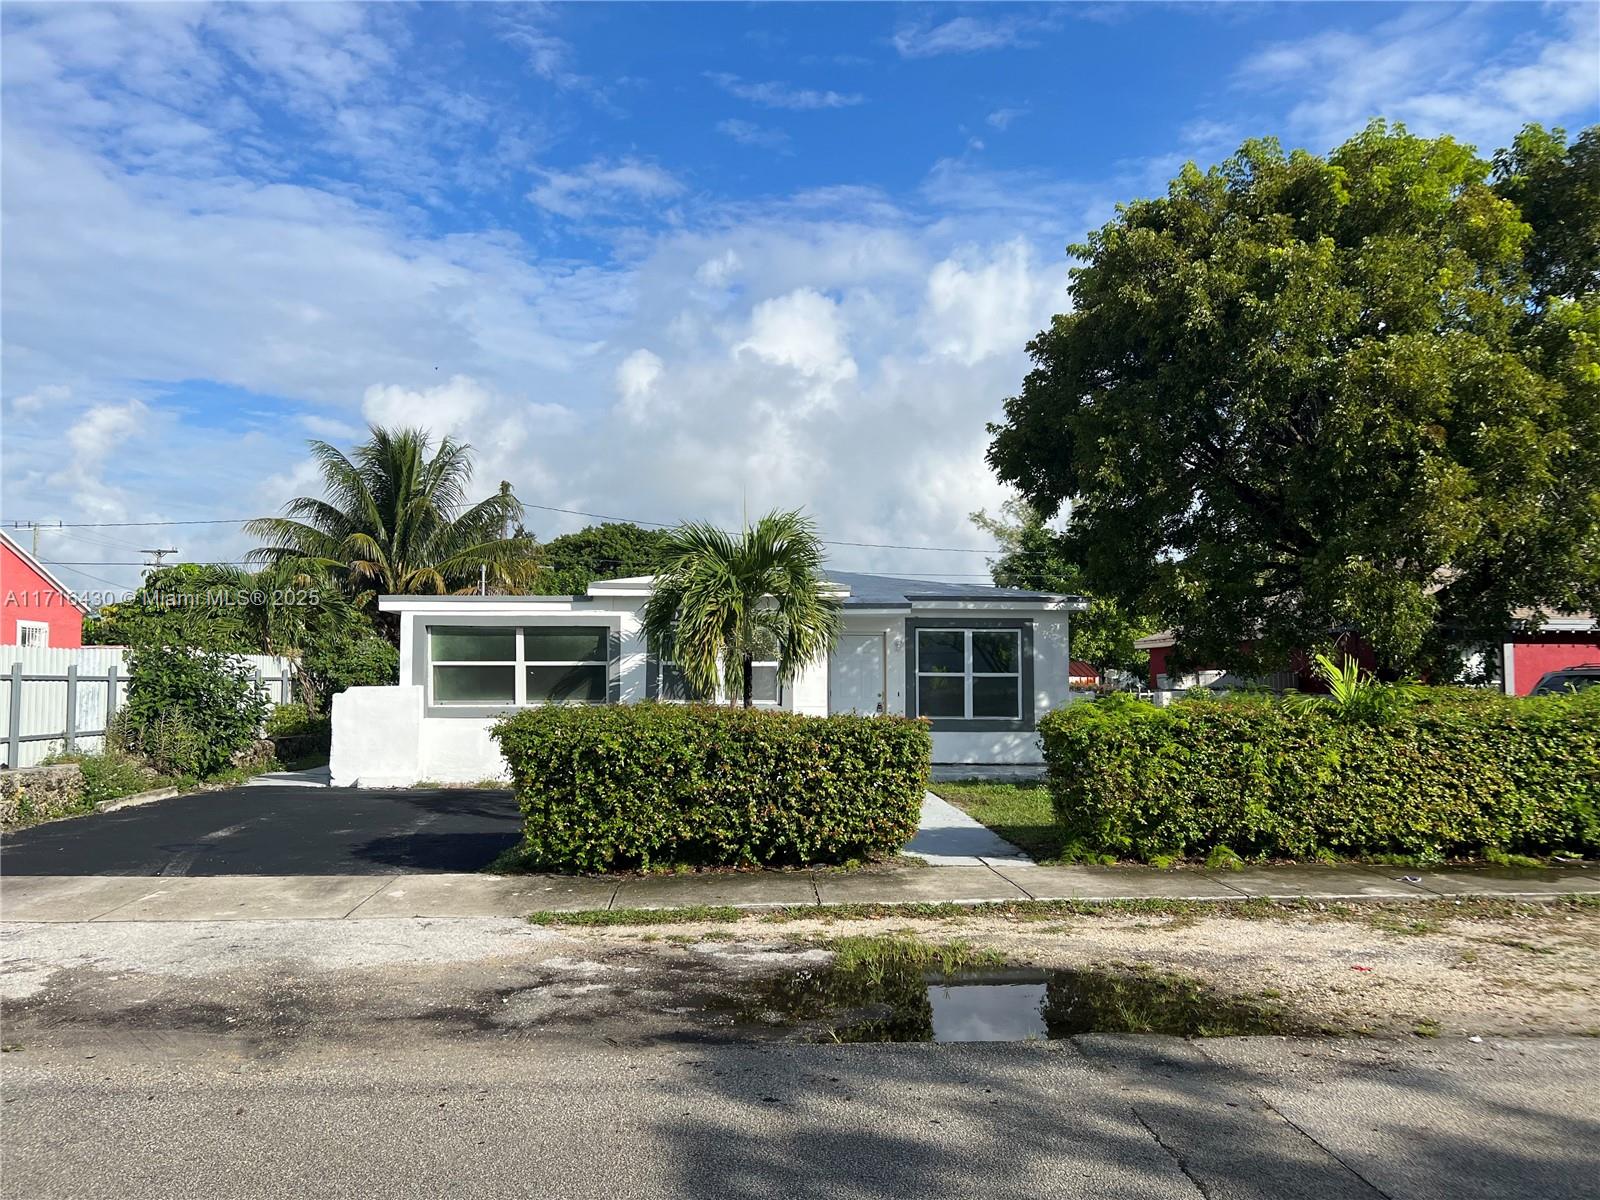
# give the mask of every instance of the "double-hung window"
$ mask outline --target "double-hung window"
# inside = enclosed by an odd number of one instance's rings
[[[608,697],[609,662],[607,626],[556,625],[505,627],[435,626],[428,628],[431,703],[435,705],[536,705],[558,703],[604,704]]]
[[[916,652],[917,715],[925,717],[955,719],[1020,719],[1022,703],[1021,686],[1022,639],[1020,630],[948,629],[921,629],[917,631]]]

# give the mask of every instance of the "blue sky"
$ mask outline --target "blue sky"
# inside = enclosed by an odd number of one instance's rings
[[[7,6],[3,9],[3,518],[103,522],[252,516],[315,487],[303,450],[310,436],[348,445],[368,421],[418,423],[478,446],[483,488],[509,478],[527,503],[667,521],[803,504],[837,540],[984,547],[966,514],[1005,499],[983,465],[984,429],[1026,371],[1025,341],[1066,303],[1066,245],[1109,217],[1116,203],[1159,191],[1186,159],[1209,166],[1252,135],[1324,152],[1378,115],[1494,149],[1530,119],[1575,128],[1600,120],[1600,5],[561,5]],[[178,546],[186,557],[237,558],[249,545],[229,526],[47,531],[42,552],[85,588],[132,582],[137,547]],[[836,567],[954,575],[983,571],[983,555],[839,549]],[[546,537],[584,521],[538,509],[528,523]]]

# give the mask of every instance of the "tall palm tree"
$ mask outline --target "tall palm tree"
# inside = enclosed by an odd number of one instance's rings
[[[506,537],[508,525],[522,516],[522,506],[505,483],[496,494],[469,506],[465,498],[472,471],[472,448],[446,436],[435,449],[425,430],[371,427],[369,440],[357,446],[349,456],[322,440],[308,443],[324,479],[324,498],[300,497],[287,503],[284,515],[247,521],[245,531],[267,542],[248,554],[250,561],[331,573],[355,604],[370,607],[378,594],[471,592],[485,581],[499,590],[525,589],[536,575],[538,546],[532,539]]]
[[[662,550],[663,562],[644,612],[645,631],[651,648],[675,661],[691,697],[713,699],[721,682],[742,678],[743,706],[752,706],[756,657],[776,657],[779,680],[789,682],[801,668],[825,655],[836,640],[840,621],[839,604],[824,591],[823,553],[814,522],[799,511],[773,511],[736,537],[705,523],[688,523],[671,531]]]

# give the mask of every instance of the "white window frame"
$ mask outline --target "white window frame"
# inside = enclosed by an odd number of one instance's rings
[[[773,701],[754,700],[754,707],[774,709],[782,709],[784,701],[784,688],[782,679],[778,674],[778,662],[774,660],[752,660],[752,668],[771,667],[774,673],[776,684],[776,697]],[[742,680],[741,682],[741,702],[742,700]]]
[[[914,711],[917,716],[928,716],[933,720],[977,720],[1016,721],[1022,719],[1023,643],[1021,630],[985,628],[924,628],[916,630],[916,643],[914,647],[917,688]],[[963,712],[962,716],[923,714],[921,707],[921,688],[923,678],[953,678],[955,673],[923,671],[921,665],[921,640],[926,635],[948,635],[963,634],[963,670],[960,677],[963,681]],[[1016,640],[1015,672],[978,672],[974,670],[973,634],[1006,635]],[[986,714],[975,717],[973,711],[974,679],[1001,678],[1015,680],[1015,709],[1010,715]]]
[[[426,675],[428,707],[462,708],[503,707],[508,702],[496,700],[438,700],[434,694],[435,667],[511,667],[513,671],[513,699],[510,706],[521,708],[542,707],[547,702],[527,700],[527,668],[545,666],[600,666],[606,668],[607,699],[584,704],[609,704],[611,679],[609,658],[594,660],[530,660],[526,658],[524,627],[570,630],[579,629],[601,629],[608,644],[613,633],[609,625],[530,621],[510,627],[514,633],[514,660],[437,660],[433,658],[431,636],[434,631],[490,630],[500,632],[507,627],[446,623],[425,625],[423,641],[427,654]]]
[[[50,628],[47,622],[17,619],[16,625],[17,643],[19,647],[42,648],[49,648],[49,636]],[[38,633],[39,640],[35,641],[28,640],[28,634]]]

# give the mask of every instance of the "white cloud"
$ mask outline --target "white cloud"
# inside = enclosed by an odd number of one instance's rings
[[[1047,284],[1044,277],[1035,270],[1029,245],[1019,239],[986,252],[970,246],[959,256],[940,261],[929,275],[926,292],[925,339],[934,352],[970,366],[992,357],[1012,354],[1040,328],[1040,313],[1049,311],[1052,294],[1064,306],[1065,296]]]
[[[1025,107],[1004,107],[990,112],[986,118],[986,123],[999,130],[1004,131],[1019,117],[1026,115],[1029,110]]]
[[[657,382],[662,376],[664,368],[663,360],[648,349],[641,348],[628,355],[618,366],[616,373],[616,383],[622,413],[631,421],[641,421],[651,414],[650,400]]]
[[[543,182],[530,191],[527,198],[546,210],[565,216],[577,218],[612,209],[618,202],[635,202],[666,199],[684,192],[684,185],[660,166],[629,157],[618,160],[596,159],[572,171],[545,171]]]
[[[31,414],[47,408],[59,408],[71,400],[72,392],[70,386],[55,384],[42,385],[27,393],[16,396],[10,402],[11,410],[17,414]]]
[[[859,93],[841,93],[836,91],[796,88],[786,83],[774,81],[762,82],[746,81],[736,75],[724,72],[707,72],[706,77],[723,89],[736,97],[768,107],[798,110],[813,110],[855,106],[864,102],[864,96]]]
[[[1013,47],[1033,46],[1027,35],[1042,26],[1037,19],[1017,17],[994,19],[963,16],[937,23],[908,24],[897,30],[890,40],[903,58],[923,58],[951,54],[966,54]]]
[[[68,429],[67,442],[73,453],[75,466],[81,470],[88,471],[99,467],[115,446],[141,431],[150,414],[149,409],[140,401],[132,400],[120,405],[100,405],[90,408]]]
[[[739,255],[732,249],[728,249],[714,257],[706,260],[695,271],[695,281],[708,288],[725,288],[737,274],[742,265]]]
[[[1568,5],[1553,36],[1529,36],[1503,42],[1487,22],[1488,10],[1442,6],[1416,6],[1365,34],[1334,30],[1265,47],[1245,61],[1235,74],[1235,85],[1246,90],[1290,90],[1303,96],[1289,107],[1288,127],[1318,150],[1326,150],[1378,115],[1404,122],[1415,134],[1449,134],[1477,145],[1483,154],[1503,145],[1526,122],[1559,123],[1570,116],[1587,123],[1600,105],[1600,25],[1592,5]]]
[[[736,349],[749,351],[768,362],[793,368],[802,374],[825,383],[838,382],[855,376],[857,368],[847,349],[845,332],[837,304],[817,291],[808,288],[759,303],[751,315],[749,336]]]
[[[726,119],[719,122],[716,127],[719,132],[743,145],[775,150],[784,150],[789,146],[790,136],[782,130],[763,127],[752,122],[740,119]]]

